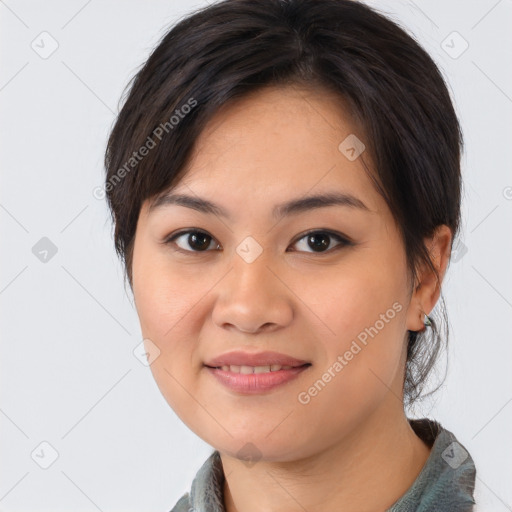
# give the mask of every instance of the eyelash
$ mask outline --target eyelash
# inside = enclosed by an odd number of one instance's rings
[[[332,253],[334,251],[339,250],[347,246],[353,246],[354,243],[344,236],[338,233],[328,230],[318,229],[320,230],[313,230],[305,233],[295,240],[292,245],[296,244],[300,241],[309,236],[314,235],[323,234],[335,239],[341,244],[325,251],[321,251],[317,252],[313,251],[301,251],[310,254],[315,254],[319,255]],[[174,244],[173,250],[184,253],[201,253],[212,252],[209,250],[200,251],[194,250],[188,250],[177,247],[174,241],[178,238],[184,235],[195,234],[203,234],[210,238],[213,242],[215,239],[205,231],[197,229],[180,231],[171,235],[164,240],[163,244],[167,245]]]

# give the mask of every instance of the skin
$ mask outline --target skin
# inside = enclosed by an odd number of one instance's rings
[[[150,367],[164,398],[187,426],[220,453],[226,479],[224,489],[226,512],[279,511],[340,511],[374,512],[388,508],[408,490],[424,465],[431,451],[413,432],[404,414],[402,390],[407,330],[423,330],[423,312],[430,313],[439,297],[440,289],[432,272],[421,267],[417,284],[408,280],[404,245],[388,207],[363,170],[362,159],[371,164],[368,150],[351,162],[337,147],[351,133],[364,140],[364,136],[337,98],[327,93],[289,86],[266,88],[223,107],[201,133],[186,172],[173,191],[211,200],[231,213],[230,220],[179,205],[166,205],[149,211],[150,201],[143,203],[137,225],[133,256],[133,292],[143,335],[161,351]],[[313,363],[294,380],[263,394],[245,395],[231,391],[218,382],[202,365],[209,359],[235,349],[250,351],[274,350]],[[297,401],[299,393],[308,390],[367,327],[372,326],[396,302],[403,307],[307,405]],[[364,202],[370,211],[336,205],[314,209],[275,221],[270,213],[276,204],[317,192],[347,191]],[[432,238],[425,239],[442,281],[450,256],[451,231],[441,225]],[[344,245],[332,237],[327,250],[316,251],[303,236],[311,230],[335,231],[349,238],[354,245]],[[187,235],[165,245],[169,235],[183,229],[199,229],[210,235],[207,251],[199,251]],[[248,235],[260,244],[263,253],[249,264],[235,250]],[[254,448],[254,464],[248,464],[236,453],[250,442]]]

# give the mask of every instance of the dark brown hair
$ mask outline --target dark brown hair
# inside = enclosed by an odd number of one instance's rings
[[[335,92],[341,103],[347,105],[362,127],[373,170],[369,175],[388,205],[403,238],[411,280],[415,282],[418,265],[425,264],[435,272],[423,239],[433,234],[436,227],[446,223],[455,237],[459,231],[461,190],[460,161],[462,134],[445,82],[434,62],[415,40],[394,22],[363,3],[350,0],[224,0],[189,14],[169,30],[127,86],[124,102],[111,132],[105,154],[106,179],[105,190],[115,227],[115,248],[124,263],[125,275],[132,287],[132,251],[138,217],[143,201],[157,197],[174,186],[182,176],[197,137],[222,105],[267,86],[296,85]],[[411,403],[419,397],[448,332],[443,298],[442,319],[445,325],[445,335],[441,336],[436,319],[432,316],[432,327],[425,331],[409,332],[404,394],[406,402]]]

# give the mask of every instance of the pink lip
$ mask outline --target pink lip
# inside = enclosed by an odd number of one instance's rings
[[[233,391],[248,394],[255,394],[268,391],[292,380],[311,365],[309,362],[276,352],[268,351],[253,353],[241,351],[233,351],[221,355],[205,363],[206,370],[210,373],[221,383]],[[224,370],[220,367],[229,365],[246,366],[268,366],[273,365],[290,366],[293,368],[254,374],[243,374]]]
[[[221,355],[205,363],[205,366],[213,368],[218,368],[222,366],[236,365],[240,366],[244,365],[249,366],[256,366],[277,365],[298,367],[308,363],[308,361],[297,359],[287,355],[270,351],[252,353],[241,351],[233,351]]]
[[[303,365],[303,366],[256,374],[244,374],[227,371],[218,368],[206,367],[206,370],[211,373],[221,383],[233,391],[248,394],[256,394],[268,391],[294,379],[303,371],[307,369],[310,365]]]

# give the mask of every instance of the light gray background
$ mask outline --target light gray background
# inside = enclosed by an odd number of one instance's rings
[[[161,395],[149,370],[132,353],[142,341],[137,316],[123,285],[121,268],[114,251],[106,203],[93,197],[93,189],[103,183],[102,159],[107,135],[115,116],[122,89],[173,21],[206,2],[85,0],[49,1],[0,0],[0,91],[1,153],[0,221],[1,409],[0,511],[136,511],[168,511],[189,487],[193,477],[212,449],[183,426]],[[472,454],[493,512],[512,510],[512,453],[510,439],[512,420],[512,342],[512,233],[511,117],[512,109],[512,0],[452,1],[391,1],[371,3],[412,31],[441,67],[450,84],[465,134],[463,229],[456,262],[451,263],[444,287],[451,329],[449,374],[444,389],[415,412],[419,416],[427,414],[454,432]],[[42,262],[31,249],[45,236],[58,248]],[[40,54],[51,51],[52,38],[59,46],[51,56]],[[53,449],[59,456],[46,470],[40,466],[51,462]]]

